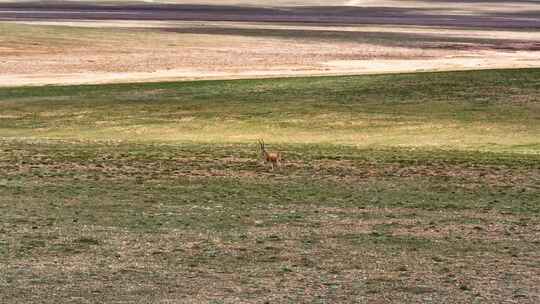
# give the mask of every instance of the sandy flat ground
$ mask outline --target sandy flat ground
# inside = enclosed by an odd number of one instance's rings
[[[0,86],[95,83],[203,79],[251,78],[261,77],[384,73],[475,69],[540,67],[540,18],[533,18],[540,3],[528,1],[498,2],[491,6],[473,1],[464,1],[457,11],[437,12],[450,4],[443,1],[420,2],[416,1],[345,1],[339,6],[327,8],[328,1],[302,1],[314,7],[298,6],[299,1],[275,1],[270,9],[257,1],[219,1],[222,6],[214,6],[218,1],[207,1],[207,6],[188,6],[195,2],[187,0],[171,3],[174,14],[165,11],[160,4],[144,4],[129,2],[128,9],[117,4],[107,5],[106,11],[99,5],[78,1],[72,6],[57,1],[50,5],[20,2],[0,4],[0,47]],[[322,11],[326,21],[335,19],[339,22],[305,22]],[[213,20],[221,12],[239,20],[225,21]],[[267,17],[279,21],[267,22],[245,21]],[[85,20],[88,11],[101,20]],[[506,20],[497,27],[489,27],[489,22],[495,22]],[[390,10],[375,5],[396,5]],[[482,28],[474,26],[482,20],[487,22]],[[445,19],[448,14],[455,14],[456,18]],[[412,12],[399,11],[413,6]],[[277,22],[291,17],[292,22]],[[186,10],[196,15],[182,15]]]

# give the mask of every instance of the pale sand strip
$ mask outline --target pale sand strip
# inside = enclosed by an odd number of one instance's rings
[[[540,57],[524,54],[509,53],[505,55],[498,54],[492,57],[454,58],[445,58],[426,60],[337,60],[324,63],[321,69],[305,70],[297,70],[291,69],[227,72],[182,69],[160,70],[153,72],[133,72],[115,73],[99,72],[64,74],[38,74],[26,75],[22,74],[0,75],[0,87],[26,86],[87,84],[118,83],[141,82],[176,81],[214,79],[238,79],[309,76],[377,74],[392,73],[469,70],[515,68],[540,68]]]

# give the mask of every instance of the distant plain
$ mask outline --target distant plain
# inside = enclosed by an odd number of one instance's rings
[[[179,1],[155,2],[119,1],[114,2],[68,1],[28,2],[0,2],[0,86],[96,83],[204,79],[222,79],[291,76],[361,74],[502,68],[540,67],[540,19],[536,12],[540,11],[540,4],[533,1],[498,2],[484,3],[465,1],[458,6],[442,1],[351,1],[340,3],[326,1],[272,1],[271,5],[255,1]]]

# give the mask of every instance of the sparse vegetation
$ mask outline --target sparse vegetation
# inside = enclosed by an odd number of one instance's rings
[[[177,80],[182,79],[247,78],[285,76],[342,75],[363,73],[406,72],[498,68],[540,67],[538,52],[540,41],[536,28],[520,29],[513,28],[524,15],[507,16],[511,28],[495,29],[486,24],[484,29],[464,24],[457,28],[443,28],[436,26],[427,26],[420,20],[407,26],[370,25],[325,25],[314,23],[171,21],[96,21],[82,20],[60,21],[54,18],[42,24],[24,20],[27,24],[0,21],[0,86],[19,86],[40,84],[67,84]],[[0,9],[0,19],[9,19],[11,9]],[[539,6],[529,2],[525,11],[537,11]],[[427,12],[420,9],[415,15],[421,19]],[[365,16],[379,13],[361,10]],[[14,14],[15,19],[27,19],[19,14]],[[257,16],[254,12],[243,11],[246,15]],[[470,7],[465,15],[470,17]],[[480,9],[485,5],[476,4]]]
[[[0,89],[0,303],[35,302],[164,302],[225,303],[428,303],[498,303],[510,299],[521,304],[539,302],[540,232],[540,70],[495,71],[343,77]],[[274,171],[260,164],[257,138],[261,137],[285,155],[282,167]]]

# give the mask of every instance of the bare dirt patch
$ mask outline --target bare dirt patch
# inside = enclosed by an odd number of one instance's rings
[[[353,74],[468,69],[540,67],[536,36],[531,32],[514,32],[503,31],[485,32],[448,31],[442,36],[438,36],[434,28],[385,28],[361,27],[329,28],[279,25],[208,23],[192,23],[150,24],[158,28],[132,29],[133,24],[118,23],[112,28],[102,28],[99,23],[69,23],[67,27],[4,24],[5,32],[0,38],[7,46],[0,50],[2,57],[0,61],[0,85],[5,86],[40,84],[63,84],[202,79],[244,78],[286,76]],[[95,25],[100,28],[87,27]]]
[[[245,78],[288,76],[356,74],[499,68],[523,68],[540,66],[538,28],[535,3],[519,1],[511,4],[488,6],[469,1],[458,8],[445,2],[401,1],[387,1],[377,4],[371,1],[357,1],[341,3],[284,1],[267,6],[249,2],[193,4],[188,1],[175,1],[167,5],[142,3],[120,6],[103,6],[80,2],[68,2],[45,6],[34,3],[9,3],[0,5],[0,19],[11,21],[0,25],[0,86],[208,79]],[[32,26],[14,25],[12,23],[26,22]]]

